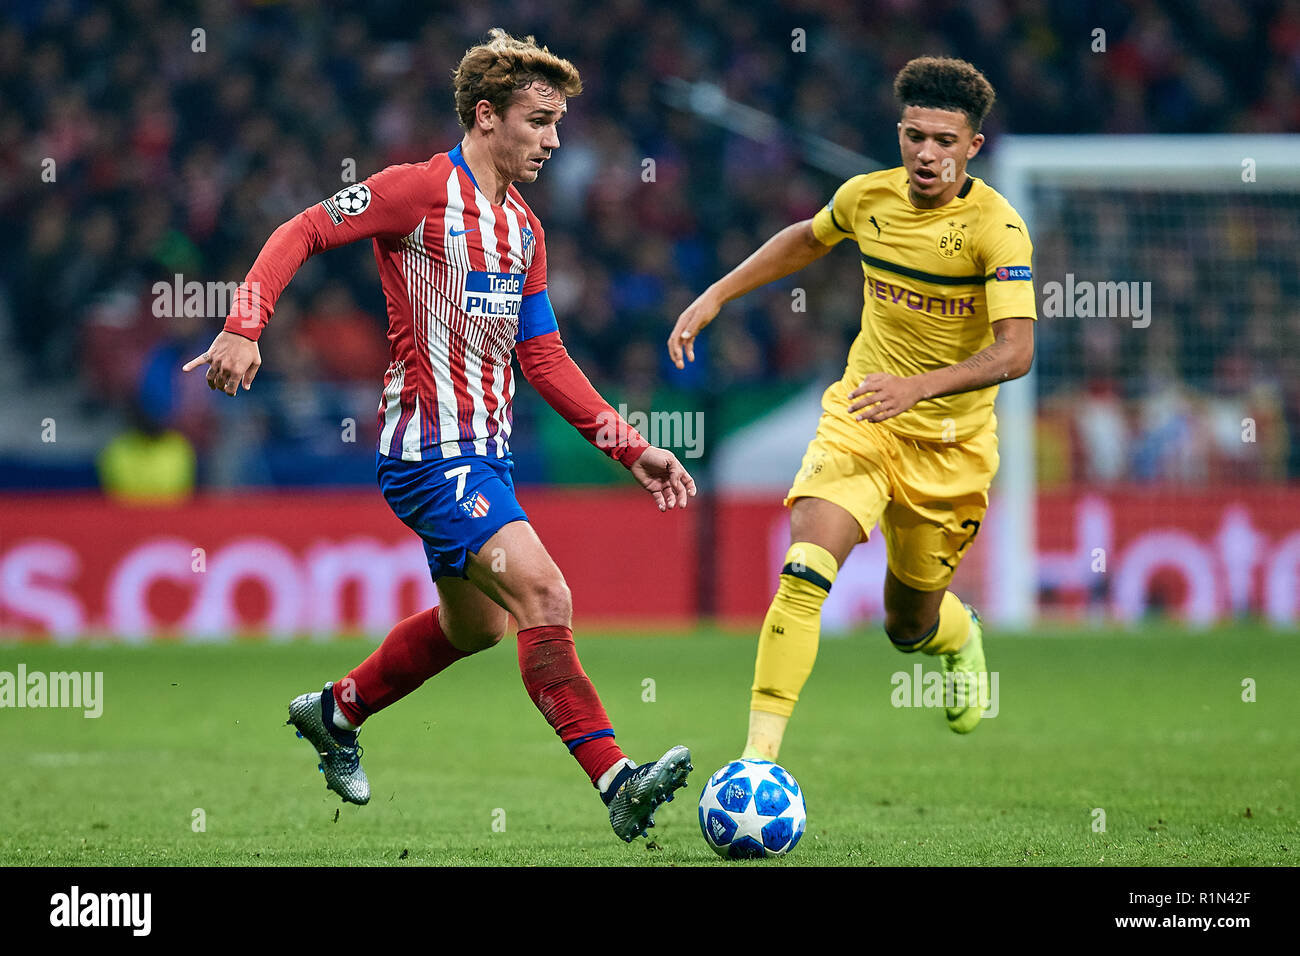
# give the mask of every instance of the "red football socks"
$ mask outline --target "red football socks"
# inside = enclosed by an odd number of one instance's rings
[[[412,692],[433,676],[468,654],[452,645],[442,631],[438,618],[438,607],[414,615],[398,623],[374,652],[332,688],[335,704],[351,723],[360,726],[365,719]]]
[[[604,772],[625,756],[614,740],[614,732],[593,685],[583,670],[578,659],[571,629],[563,626],[541,626],[520,630],[518,634],[518,653],[520,670],[526,690],[542,714],[579,763],[595,785]]]

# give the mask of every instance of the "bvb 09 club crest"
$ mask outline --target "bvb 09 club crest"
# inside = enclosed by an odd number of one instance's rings
[[[949,222],[947,231],[940,235],[937,245],[939,253],[946,258],[952,258],[960,254],[966,242],[964,231],[965,223],[958,227],[955,222]]]

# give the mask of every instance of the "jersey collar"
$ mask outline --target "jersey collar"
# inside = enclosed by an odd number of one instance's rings
[[[959,191],[949,202],[968,197],[976,181],[975,177],[967,173],[965,182]],[[908,196],[908,188],[909,180],[905,168],[899,167],[902,173],[899,181],[902,197],[910,204]],[[944,205],[936,209],[946,209],[948,204]],[[927,211],[914,208],[917,212]]]
[[[477,183],[473,175],[464,158],[461,144],[457,144],[448,154],[453,164],[459,167],[467,174],[476,190],[478,189]]]

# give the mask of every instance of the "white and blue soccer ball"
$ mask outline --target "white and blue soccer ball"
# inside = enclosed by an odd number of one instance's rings
[[[803,835],[806,825],[806,810],[803,792],[793,776],[777,764],[767,760],[743,759],[733,761],[713,774],[705,785],[699,801],[699,821],[706,843],[721,856],[737,859],[781,856],[793,850]]]

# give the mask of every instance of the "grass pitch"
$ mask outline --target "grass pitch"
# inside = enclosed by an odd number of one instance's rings
[[[458,664],[367,724],[361,738],[374,796],[364,809],[343,804],[326,790],[309,747],[284,724],[290,698],[342,675],[374,647],[365,641],[124,646],[0,645],[0,671],[103,671],[105,706],[98,720],[71,710],[0,709],[0,759],[8,772],[0,809],[0,864],[17,865],[780,865],[1295,865],[1300,857],[1300,705],[1289,679],[1300,669],[1296,636],[1250,626],[1193,634],[1161,626],[1132,631],[985,637],[990,668],[999,673],[999,713],[966,738],[948,732],[942,710],[893,707],[891,675],[917,662],[892,650],[878,630],[824,642],[787,735],[781,759],[807,793],[809,828],[793,855],[778,861],[730,863],[713,856],[699,832],[694,805],[707,776],[741,750],[746,726],[754,640],[707,629],[686,637],[596,637],[579,632],[579,651],[629,755],[645,761],[679,741],[692,748],[696,770],[676,801],[659,809],[652,841],[618,842],[595,790],[526,698],[511,641]],[[1254,682],[1254,702],[1242,700],[1247,678]]]

